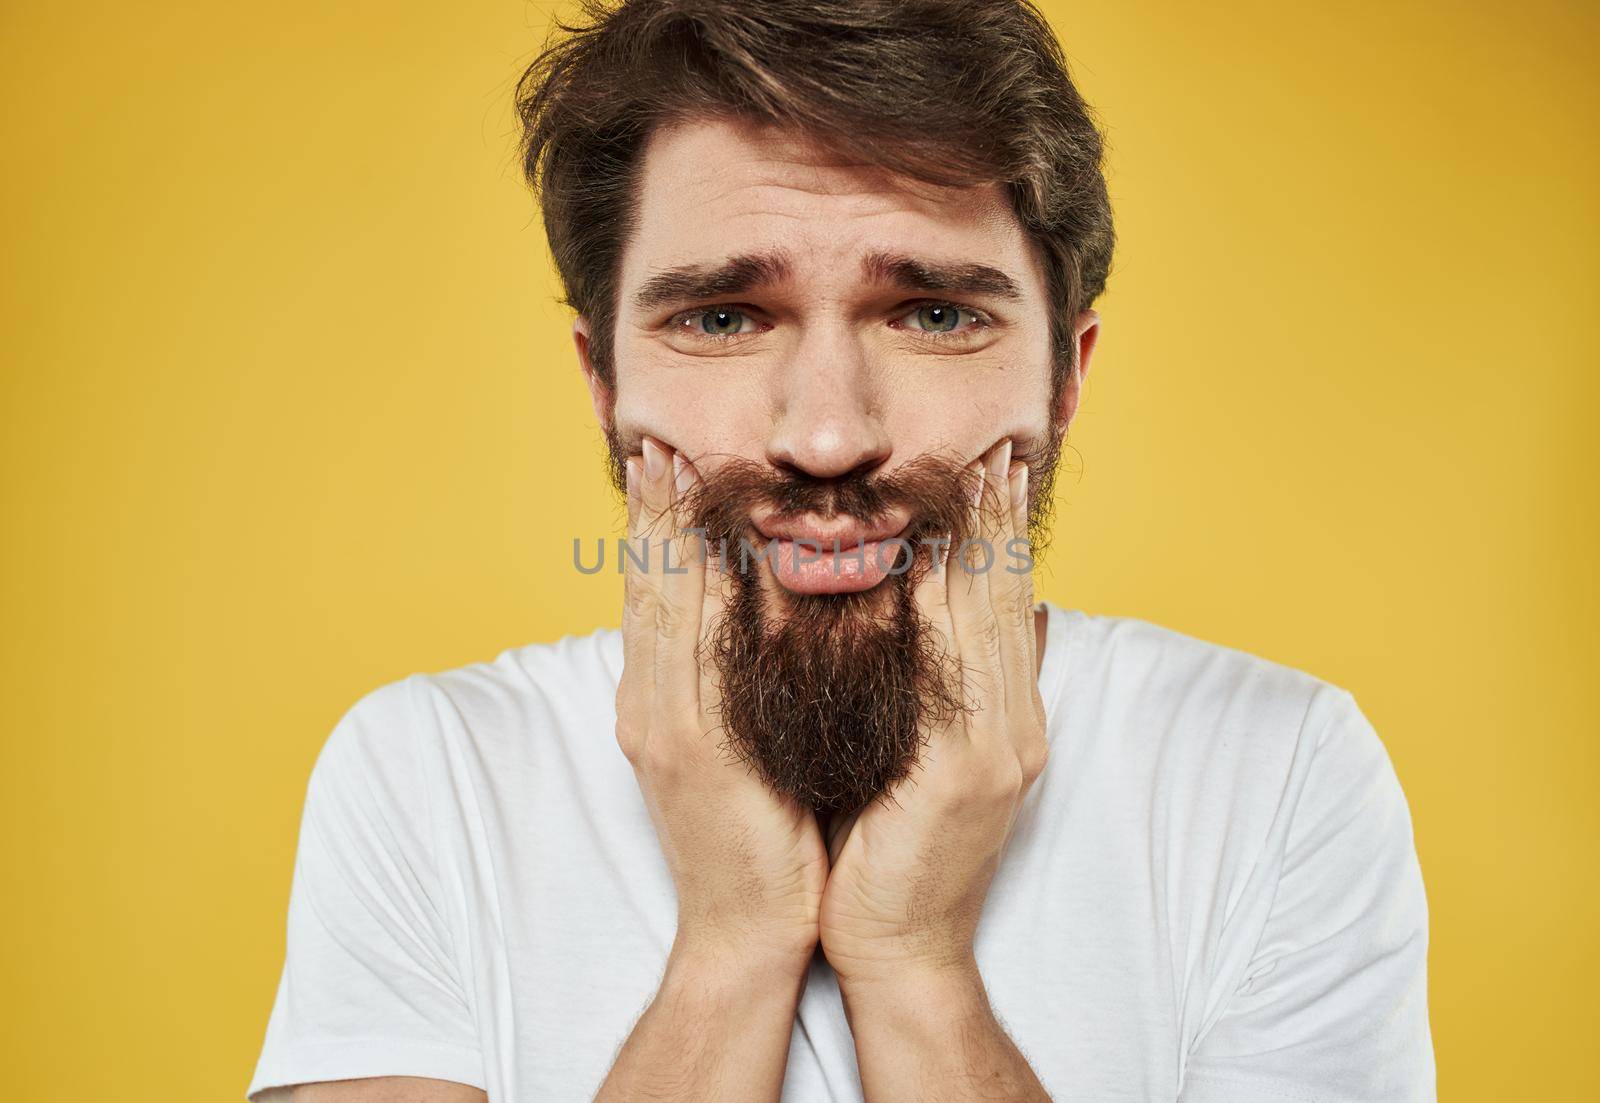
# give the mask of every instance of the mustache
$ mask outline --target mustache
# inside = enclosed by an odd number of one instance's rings
[[[970,535],[965,504],[982,476],[967,473],[965,463],[944,453],[927,452],[882,475],[858,471],[836,479],[819,478],[738,457],[708,452],[690,458],[702,478],[690,504],[689,516],[712,544],[725,540],[733,547],[749,528],[749,517],[763,503],[775,510],[775,519],[788,519],[811,511],[827,518],[841,513],[869,525],[898,504],[912,517],[912,530],[901,535],[914,545],[925,539],[950,535],[956,547]],[[1051,544],[1054,489],[1066,444],[1064,423],[1055,419],[1046,433],[1026,441],[1014,438],[1013,460],[1028,466],[1027,536],[1036,557],[1042,555]],[[625,461],[640,452],[638,430],[620,434],[615,425],[608,425],[604,432],[608,473],[618,499],[626,498]],[[711,471],[704,461],[722,459]]]
[[[687,514],[709,543],[735,545],[740,538],[751,539],[751,516],[764,507],[771,520],[791,520],[811,513],[825,519],[847,516],[865,525],[874,525],[892,512],[903,511],[911,519],[899,536],[915,546],[925,539],[949,538],[956,545],[971,535],[970,505],[982,484],[983,472],[969,470],[966,462],[929,452],[882,473],[859,471],[835,478],[818,478],[733,456],[709,471],[700,470],[701,480],[685,503]]]

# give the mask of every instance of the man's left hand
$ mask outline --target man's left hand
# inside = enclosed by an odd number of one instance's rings
[[[824,952],[844,989],[880,986],[907,991],[960,988],[977,979],[972,942],[989,886],[1028,790],[1044,768],[1048,752],[1044,707],[1038,691],[1032,576],[1011,558],[1012,541],[1027,539],[1027,467],[1011,468],[1011,441],[1003,441],[981,459],[982,490],[972,508],[970,531],[987,544],[987,554],[975,543],[966,559],[954,548],[942,570],[929,570],[917,585],[916,604],[950,655],[959,660],[967,710],[928,732],[918,769],[881,799],[831,825],[829,843],[832,866],[821,906],[819,935]]]

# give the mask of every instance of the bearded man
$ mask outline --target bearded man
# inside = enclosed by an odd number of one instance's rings
[[[1427,912],[1406,803],[1382,744],[1349,693],[1305,674],[1141,622],[1034,603],[1028,566],[1044,535],[1058,456],[1094,355],[1113,239],[1099,134],[1043,18],[1018,0],[630,0],[597,5],[529,68],[518,89],[525,166],[541,207],[629,527],[622,626],[375,689],[339,721],[311,776],[289,911],[288,954],[251,1097],[305,1100],[1021,1100],[1264,1103],[1435,1098],[1426,994]]]

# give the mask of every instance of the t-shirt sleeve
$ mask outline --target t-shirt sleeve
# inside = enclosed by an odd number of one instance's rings
[[[1275,894],[1255,952],[1219,1016],[1189,1054],[1180,1103],[1415,1103],[1435,1100],[1435,1071],[1426,995],[1428,914],[1408,806],[1384,746],[1350,694],[1339,690],[1273,859],[1281,863]]]
[[[303,813],[288,910],[286,955],[263,1046],[247,1095],[258,1102],[269,1088],[297,1083],[390,1076],[428,1077],[484,1087],[483,1060],[453,941],[430,833],[428,788],[420,750],[418,716],[429,714],[412,700],[424,688],[421,675],[380,687],[357,702],[336,724],[312,770]]]

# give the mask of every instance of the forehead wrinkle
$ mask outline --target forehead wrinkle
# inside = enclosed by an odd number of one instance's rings
[[[783,158],[759,157],[725,159],[714,169],[692,141],[659,148],[641,205],[644,222],[632,236],[630,253],[662,251],[686,263],[657,270],[647,260],[636,291],[627,294],[627,303],[643,314],[674,301],[707,301],[823,277],[827,282],[859,271],[865,285],[889,286],[936,294],[966,291],[1015,302],[1031,292],[1031,256],[1016,257],[1023,270],[963,258],[1013,256],[1012,239],[1018,235],[1002,190],[992,185],[972,189],[908,188],[906,182],[874,172],[820,171],[817,165]],[[787,252],[783,268],[750,263],[761,252]],[[942,236],[944,259],[924,255],[920,244]],[[696,211],[694,235],[686,232],[685,211]],[[886,236],[875,232],[880,219],[888,219]]]

